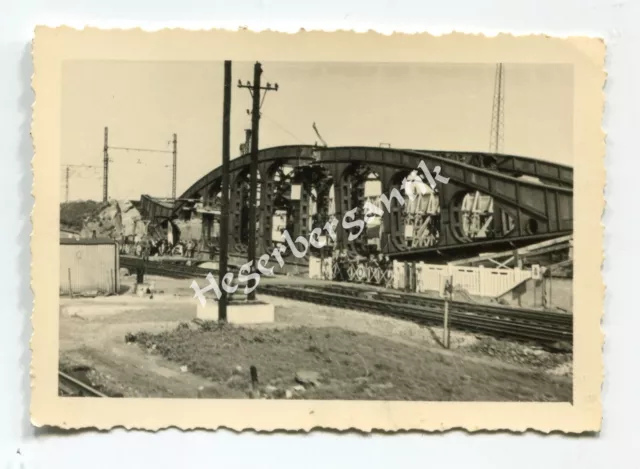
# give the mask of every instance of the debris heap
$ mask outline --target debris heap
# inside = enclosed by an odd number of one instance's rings
[[[133,205],[129,200],[111,200],[108,205],[96,214],[85,218],[82,229],[80,234],[82,238],[90,238],[94,236],[98,238],[107,238],[121,240],[127,237],[144,236],[147,232],[147,222],[143,220],[141,214]]]

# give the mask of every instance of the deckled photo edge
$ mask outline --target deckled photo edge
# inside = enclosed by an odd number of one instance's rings
[[[239,430],[250,429],[270,431],[277,430],[308,430],[315,427],[342,429],[354,428],[368,431],[375,429],[392,431],[401,429],[442,430],[461,427],[471,431],[502,429],[517,431],[527,430],[580,432],[599,430],[601,417],[600,394],[604,374],[602,370],[602,347],[605,338],[598,319],[601,344],[598,348],[597,360],[594,353],[588,355],[596,361],[589,364],[592,374],[596,365],[600,365],[601,373],[594,373],[600,377],[574,376],[574,382],[587,391],[589,395],[581,413],[577,414],[571,409],[556,420],[552,414],[540,420],[538,411],[531,412],[532,424],[522,421],[516,416],[506,425],[503,418],[487,419],[485,425],[475,417],[465,416],[461,418],[452,407],[463,409],[468,412],[481,406],[497,411],[515,406],[537,408],[547,404],[528,404],[508,403],[504,404],[451,402],[442,404],[432,403],[414,403],[404,408],[409,413],[412,406],[419,405],[434,412],[436,419],[418,420],[407,418],[408,425],[386,419],[379,420],[382,424],[376,424],[376,418],[388,413],[395,403],[351,402],[340,401],[295,403],[301,415],[295,416],[282,425],[276,424],[278,412],[293,407],[291,402],[236,402],[245,407],[248,403],[256,413],[269,408],[264,414],[271,417],[252,420],[226,414],[222,420],[211,426],[195,416],[197,409],[207,409],[207,413],[221,407],[236,407],[233,401],[176,401],[148,399],[142,406],[146,415],[134,415],[135,423],[122,414],[140,401],[125,399],[112,401],[99,412],[92,415],[98,420],[87,422],[90,408],[103,404],[91,401],[79,403],[50,394],[55,390],[54,373],[44,371],[47,365],[43,348],[50,344],[51,337],[57,340],[57,329],[50,337],[47,329],[40,335],[36,328],[57,325],[57,321],[44,321],[37,309],[38,305],[46,304],[47,298],[40,300],[34,298],[32,321],[34,330],[31,342],[33,356],[31,369],[32,385],[32,420],[35,425],[51,425],[66,428],[93,427],[103,429],[119,426],[153,430],[174,426],[180,421],[179,428],[204,428],[223,427]],[[58,192],[48,187],[55,182],[47,179],[48,173],[43,172],[46,162],[42,155],[57,152],[48,146],[50,140],[57,141],[57,137],[52,139],[41,136],[43,122],[51,123],[46,119],[54,117],[51,112],[45,113],[38,104],[40,90],[45,87],[49,93],[53,90],[46,81],[59,79],[49,68],[57,66],[58,42],[66,35],[75,35],[80,32],[66,27],[53,29],[38,27],[33,44],[34,74],[31,82],[35,97],[33,108],[32,130],[34,149],[33,167],[34,185],[32,193],[36,200],[32,214],[33,231],[31,235],[32,265],[32,291],[41,297],[43,291],[54,291],[55,285],[46,289],[46,272],[41,272],[42,252],[38,248],[45,236],[51,235],[55,237],[55,227],[46,226],[46,222],[58,217],[50,214],[45,219],[43,203],[38,207],[37,198],[50,196]],[[137,39],[151,35],[169,35],[183,47],[189,42],[179,39],[194,33],[184,30],[171,29],[148,33],[141,30],[129,31],[117,30],[118,35],[134,33],[133,38]],[[349,423],[330,410],[341,408],[345,411],[345,404],[351,409],[361,407],[364,411],[376,414],[357,424]],[[600,157],[604,161],[606,135],[601,124],[605,95],[603,90],[598,104],[600,138],[602,151]],[[599,274],[605,257],[602,245],[604,229],[599,215],[596,239],[590,238],[589,246],[600,242],[602,257],[598,263]],[[605,286],[600,275],[601,293],[589,291],[599,308],[601,318]],[[398,33],[388,36],[370,31],[362,34],[339,30],[339,34],[352,34],[391,37],[397,34],[408,38],[421,36]],[[601,187],[597,192],[603,195],[606,173],[602,164],[598,180]],[[454,36],[470,37],[477,42],[486,39],[480,34],[453,33]],[[311,34],[334,34],[314,31],[288,34],[290,41],[294,42],[298,35]],[[189,409],[190,418],[177,418],[181,407]],[[45,50],[51,54],[48,61],[42,64],[43,58],[38,56],[40,50]],[[115,32],[88,28],[84,31],[100,35]],[[233,31],[198,31],[196,34],[229,34]],[[600,200],[591,200],[596,204],[602,204],[600,214],[604,213],[606,203],[602,195]],[[603,68],[600,80],[604,90],[606,74]],[[47,46],[38,46],[38,38],[54,36],[39,40],[48,42]],[[437,406],[449,408],[445,414],[436,411]],[[575,205],[579,213],[582,202],[579,197]],[[192,417],[201,423],[191,424],[187,421]],[[163,415],[157,415],[156,410],[169,410]],[[441,35],[431,39],[446,39],[449,35]],[[45,94],[46,104],[51,105],[50,96]],[[605,54],[603,49],[600,55],[603,67]],[[512,36],[516,40],[528,36]],[[401,410],[400,416],[410,417]],[[267,31],[277,36],[282,33]],[[512,35],[500,34],[496,38]],[[234,420],[242,423],[236,427]],[[604,44],[602,39],[592,38]],[[587,38],[575,38],[581,40],[592,40]],[[250,42],[252,37],[244,36]],[[591,308],[595,302],[589,301]]]

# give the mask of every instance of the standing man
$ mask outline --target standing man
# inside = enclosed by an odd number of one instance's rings
[[[212,262],[214,260],[216,252],[215,244],[214,242],[210,240],[209,243],[209,258]]]

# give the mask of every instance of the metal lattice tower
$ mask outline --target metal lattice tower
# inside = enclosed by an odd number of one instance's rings
[[[496,67],[494,90],[491,125],[490,138],[490,152],[495,153],[501,153],[504,145],[504,98],[505,100],[504,91],[505,77],[503,64],[499,63]]]

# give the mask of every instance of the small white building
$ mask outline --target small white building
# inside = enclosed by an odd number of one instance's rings
[[[77,239],[60,238],[60,295],[73,295],[86,293],[109,294],[117,294],[120,288],[119,275],[119,258],[118,245],[114,240],[106,239]]]

